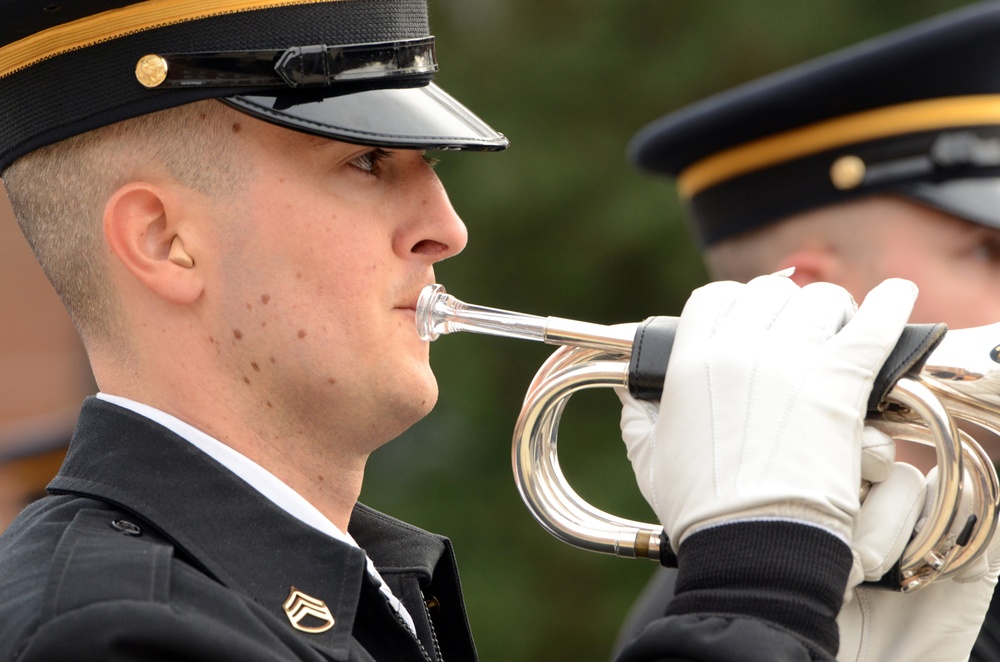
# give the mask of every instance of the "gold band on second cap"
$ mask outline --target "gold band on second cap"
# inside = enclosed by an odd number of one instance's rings
[[[688,200],[708,188],[740,176],[827,150],[909,133],[971,126],[1000,124],[1000,95],[973,95],[924,100],[880,108],[843,116],[794,129],[737,146],[709,156],[684,169],[677,178],[682,199]]]

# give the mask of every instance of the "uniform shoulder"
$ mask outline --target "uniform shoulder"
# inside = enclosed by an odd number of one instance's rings
[[[242,593],[228,588],[197,565],[180,546],[176,546],[151,524],[111,505],[84,498],[48,497],[28,511],[0,539],[0,649],[0,660],[39,661],[60,660],[126,660],[173,659],[254,662],[327,659],[313,649],[310,640]]]
[[[132,515],[105,503],[71,496],[46,497],[28,508],[0,538],[0,594],[5,597],[0,612],[0,658],[6,659],[39,628],[61,615],[88,605],[117,600],[152,602],[165,602],[168,597],[173,545],[151,527]]]

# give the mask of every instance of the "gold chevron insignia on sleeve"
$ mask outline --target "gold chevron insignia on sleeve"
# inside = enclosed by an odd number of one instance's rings
[[[299,631],[314,634],[322,633],[333,627],[335,620],[325,602],[301,592],[292,586],[288,597],[284,603],[283,608],[292,626]],[[303,622],[308,620],[308,624]]]

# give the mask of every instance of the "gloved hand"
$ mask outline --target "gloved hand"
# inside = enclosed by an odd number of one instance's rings
[[[853,561],[845,597],[845,604],[852,598],[855,587],[862,582],[878,580],[896,563],[909,539],[924,507],[925,479],[919,470],[907,464],[895,463],[895,445],[892,439],[875,428],[866,426],[862,433],[861,466],[861,481],[869,484],[867,496],[862,504],[853,529],[852,551]],[[622,403],[621,429],[628,448],[636,453],[647,453],[655,443],[653,439],[655,424],[659,414],[659,403],[637,400],[631,397],[625,388],[617,388],[616,392]]]
[[[973,646],[990,603],[1000,570],[1000,535],[995,535],[984,555],[954,577],[939,580],[910,594],[877,589],[859,585],[860,579],[852,573],[847,599],[837,619],[841,640],[838,660],[845,662],[950,662],[967,659]],[[899,510],[905,510],[915,495],[912,486],[901,480],[894,484],[887,480],[873,487],[858,519],[854,535],[855,551],[866,557],[864,579],[876,580],[892,566],[901,554],[903,545],[888,542],[891,536],[886,524]],[[928,515],[935,492],[936,468],[928,475],[926,497],[918,502],[923,508],[920,517]],[[971,507],[971,484],[967,479],[957,520],[964,521]],[[877,489],[882,503],[881,507],[871,500]]]
[[[729,282],[713,283],[694,292],[682,314],[665,380],[663,400],[651,434],[634,434],[623,417],[623,432],[638,484],[677,550],[688,534],[710,525],[744,519],[785,519],[821,526],[850,544],[859,504],[862,434],[867,398],[875,376],[898,339],[914,302],[917,289],[907,281],[889,280],[873,290],[858,311],[846,291],[830,284],[815,284],[800,288],[787,278],[765,275],[745,285]]]

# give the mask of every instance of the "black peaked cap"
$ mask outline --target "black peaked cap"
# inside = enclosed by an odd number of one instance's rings
[[[94,0],[61,3],[50,0],[0,0],[0,171],[30,151],[80,133],[143,114],[207,98],[218,98],[248,114],[298,130],[361,144],[428,149],[500,150],[508,141],[432,82],[437,66],[425,0]]]
[[[639,132],[628,147],[631,161],[641,169],[675,176],[700,243],[705,246],[805,210],[877,192],[892,192],[975,222],[1000,228],[1000,119],[1000,2],[985,2],[951,12],[788,69],[697,102],[654,121]]]

